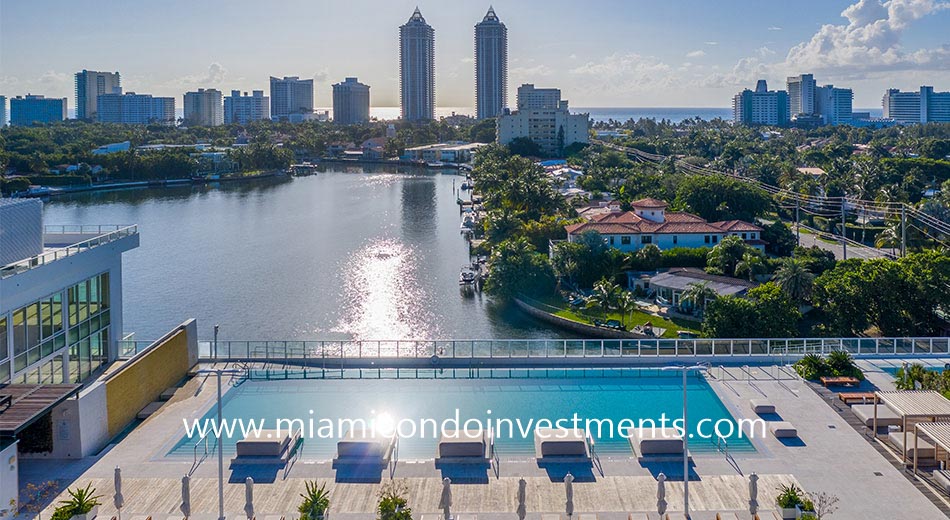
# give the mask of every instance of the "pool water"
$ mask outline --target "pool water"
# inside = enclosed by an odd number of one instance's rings
[[[901,367],[899,366],[880,366],[881,370],[887,373],[892,376],[896,377],[898,372]],[[925,370],[933,372],[942,372],[946,369],[944,366],[924,365]]]
[[[642,418],[660,419],[662,413],[672,420],[682,418],[682,377],[654,370],[628,371],[598,369],[590,372],[582,371],[521,370],[517,373],[526,377],[439,379],[309,379],[270,381],[248,380],[228,390],[224,397],[223,417],[263,420],[266,428],[274,428],[277,418],[299,418],[304,421],[305,435],[302,458],[309,460],[331,460],[335,455],[336,439],[345,432],[335,431],[333,438],[308,438],[309,419],[313,418],[313,435],[319,435],[320,418],[331,419],[335,425],[340,418],[371,420],[386,415],[396,421],[410,419],[418,426],[423,419],[445,420],[454,418],[458,408],[461,423],[470,418],[479,419],[486,425],[490,419],[496,430],[495,446],[499,458],[534,456],[533,432],[523,437],[522,430],[532,432],[539,419],[571,419],[576,412],[583,428],[585,419],[603,419],[603,429],[598,436],[596,425],[590,428],[597,453],[603,456],[632,456],[628,441],[617,433],[622,419],[631,419],[635,424]],[[696,434],[700,419],[723,420],[720,430],[726,437],[730,451],[755,451],[746,435],[740,436],[736,422],[704,378],[690,375],[687,383],[690,432]],[[400,437],[399,460],[421,460],[434,458],[438,441],[431,424],[426,424],[423,436]],[[703,433],[713,439],[690,438],[690,450],[695,453],[713,452],[717,449],[711,423],[706,422]],[[192,456],[195,441],[184,435],[169,452],[170,456]],[[233,454],[239,434],[223,441],[224,452]],[[203,418],[217,417],[213,404]],[[409,423],[403,423],[403,431],[410,431]],[[498,426],[495,420],[511,419]]]

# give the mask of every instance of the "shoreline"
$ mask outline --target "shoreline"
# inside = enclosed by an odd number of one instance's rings
[[[663,339],[652,336],[625,331],[613,330],[586,324],[551,314],[535,307],[518,298],[514,298],[515,305],[523,312],[554,327],[562,329],[588,337],[592,337],[600,339]]]
[[[173,186],[196,185],[204,185],[222,182],[232,182],[249,181],[277,177],[288,176],[287,172],[283,170],[273,170],[256,175],[246,176],[234,176],[214,178],[203,178],[195,177],[138,181],[116,182],[78,186],[52,187],[45,191],[22,194],[17,194],[15,198],[47,198],[78,193],[108,191],[143,188],[157,188]]]

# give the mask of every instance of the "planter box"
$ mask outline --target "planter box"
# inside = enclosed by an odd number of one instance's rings
[[[72,520],[92,520],[97,517],[98,511],[98,506],[94,506],[89,512],[83,515],[76,515],[70,518]]]
[[[795,520],[799,518],[799,511],[797,507],[793,508],[780,508],[782,520]]]

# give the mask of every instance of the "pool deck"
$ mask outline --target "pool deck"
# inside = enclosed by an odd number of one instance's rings
[[[779,486],[794,483],[809,492],[825,491],[840,498],[835,518],[899,518],[911,511],[914,518],[941,518],[946,516],[806,383],[790,378],[776,382],[774,369],[733,367],[720,374],[718,368],[711,372],[710,384],[734,417],[756,419],[747,402],[754,398],[767,398],[776,405],[778,416],[798,427],[799,441],[783,443],[770,436],[753,440],[757,453],[737,453],[731,461],[721,454],[696,454],[690,473],[690,508],[695,519],[715,518],[715,512],[744,511],[748,519],[748,474],[758,473],[760,510],[771,510]],[[21,489],[29,482],[57,481],[61,488],[83,486],[90,481],[103,497],[99,518],[114,516],[112,478],[115,466],[123,468],[124,520],[180,518],[180,478],[192,468],[192,459],[164,457],[171,440],[181,436],[182,418],[199,418],[211,404],[216,394],[213,378],[208,378],[195,396],[203,377],[192,379],[162,409],[98,457],[74,461],[21,460]],[[575,513],[597,512],[602,520],[623,520],[629,512],[655,512],[656,508],[656,475],[662,471],[669,477],[666,498],[669,512],[682,511],[682,462],[642,465],[633,458],[602,458],[601,471],[575,472]],[[534,460],[501,460],[497,478],[494,471],[464,475],[474,482],[453,484],[453,512],[478,514],[480,518],[514,519],[518,478],[524,477],[528,484],[528,518],[538,520],[541,513],[564,512],[563,470],[540,469]],[[331,493],[332,516],[360,519],[374,518],[380,483],[337,483],[330,463],[301,460],[292,466],[285,478],[282,472],[254,470],[256,518],[294,514],[305,480],[325,481]],[[394,478],[405,486],[414,515],[437,513],[443,473],[430,461],[398,462]],[[213,454],[201,462],[191,477],[193,519],[217,518],[217,463]],[[236,480],[225,485],[225,508],[228,518],[245,518],[243,474],[233,476],[225,460],[225,478]],[[891,384],[889,375],[880,370],[867,376],[876,385]],[[50,507],[42,515],[48,519]]]

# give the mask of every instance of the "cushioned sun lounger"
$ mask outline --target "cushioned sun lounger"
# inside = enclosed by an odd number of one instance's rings
[[[232,459],[232,463],[245,464],[282,463],[289,459],[291,453],[301,439],[301,434],[299,430],[292,432],[285,430],[258,430],[255,435],[250,435],[236,442],[236,456]]]
[[[389,461],[396,442],[395,433],[387,436],[373,430],[358,428],[352,428],[337,442],[337,462],[350,461],[366,461],[375,460],[385,463]]]
[[[491,455],[490,451],[491,443],[489,436],[484,431],[472,430],[447,430],[441,435],[437,451],[437,460],[461,460],[484,461],[489,459]]]
[[[878,427],[894,426],[898,426],[902,424],[901,418],[894,412],[884,404],[877,404],[877,419]],[[873,428],[874,416],[874,411],[875,405],[870,404],[851,405],[852,412],[869,428]]]
[[[679,432],[672,428],[637,428],[630,431],[632,434],[629,438],[631,445],[635,452],[642,456],[653,455],[682,455],[683,451],[683,439]]]
[[[939,489],[945,493],[950,495],[950,471],[946,470],[938,470],[933,471],[933,479],[937,484]]]
[[[790,422],[784,421],[769,422],[769,429],[775,438],[794,438],[798,436],[797,430]]]
[[[918,459],[933,459],[935,456],[935,449],[933,445],[924,439],[917,440]],[[904,432],[889,432],[888,439],[895,448],[900,452],[903,447]],[[906,434],[907,443],[906,452],[906,456],[909,460],[914,458],[914,433],[909,430]]]
[[[754,399],[750,400],[750,406],[754,413],[759,414],[775,414],[775,408],[774,404],[770,401],[763,399]]]
[[[537,428],[534,435],[536,456],[539,460],[549,458],[575,458],[590,459],[589,440],[585,430],[577,429]]]

